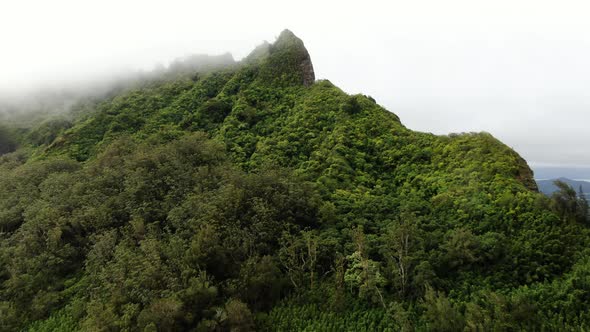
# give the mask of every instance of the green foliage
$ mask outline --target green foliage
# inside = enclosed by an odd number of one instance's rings
[[[27,137],[27,141],[32,144],[36,146],[44,145],[48,145],[52,143],[55,139],[67,129],[71,127],[71,123],[65,119],[51,119],[43,122],[35,128],[28,133]]]
[[[577,193],[570,185],[558,180],[553,183],[558,187],[558,191],[554,192],[551,197],[551,207],[555,212],[564,222],[575,221],[583,223],[588,223],[590,212],[588,203],[583,192]]]
[[[358,291],[358,296],[372,303],[379,303],[380,300],[379,295],[379,288],[383,287],[385,280],[381,275],[379,266],[377,262],[367,259],[362,258],[360,252],[357,251],[347,257],[349,267],[346,272],[344,279],[350,288]]]
[[[12,152],[17,149],[17,141],[15,136],[12,130],[8,128],[1,125],[0,126],[0,156],[7,153]]]
[[[425,293],[423,305],[424,309],[424,314],[423,318],[426,320],[428,329],[434,331],[461,331],[464,323],[463,318],[461,314],[445,295],[428,288]]]
[[[275,308],[267,315],[259,315],[257,318],[257,326],[259,326],[261,331],[368,331],[396,331],[395,326],[393,322],[383,309],[367,307],[360,304],[352,305],[346,311],[338,312],[333,312],[321,307],[316,304],[305,304],[301,305],[293,304],[286,304]]]
[[[26,128],[0,127],[0,252],[0,330],[211,331],[262,331],[527,330],[588,328],[589,269],[585,248],[589,238],[587,201],[566,185],[550,199],[536,193],[530,169],[518,154],[485,132],[440,136],[414,132],[404,127],[396,116],[377,105],[372,98],[361,95],[349,96],[326,80],[312,83],[309,56],[301,41],[286,31],[274,45],[263,45],[240,64],[213,71],[178,72],[176,76],[150,80],[101,99],[85,101],[62,119],[48,118]]]
[[[267,255],[277,252],[280,233],[295,227],[309,226],[317,213],[317,198],[308,185],[280,171],[247,174],[235,169],[228,163],[222,146],[196,133],[162,145],[139,144],[125,138],[117,140],[91,162],[81,166],[78,162],[56,159],[24,164],[2,174],[2,230],[2,292],[3,308],[14,313],[13,324],[46,316],[62,303],[82,299],[86,307],[81,324],[89,329],[143,327],[154,326],[160,330],[173,330],[211,316],[209,312],[221,299],[219,290],[242,297],[257,308],[269,306],[280,297],[282,276],[273,258]]]

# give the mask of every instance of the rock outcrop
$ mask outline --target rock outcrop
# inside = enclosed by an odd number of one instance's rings
[[[265,81],[274,85],[280,86],[297,84],[301,84],[305,86],[311,86],[315,81],[315,75],[312,62],[309,53],[305,47],[303,41],[289,30],[284,30],[273,44],[265,43],[261,44],[244,59],[244,63],[251,64],[258,63],[261,65],[260,78]]]
[[[272,45],[276,48],[291,48],[295,53],[296,59],[299,63],[299,68],[301,72],[302,76],[302,82],[305,86],[309,86],[315,82],[315,75],[313,65],[308,51],[304,45],[303,41],[294,34],[294,33],[287,29],[286,29],[281,32],[276,42]]]

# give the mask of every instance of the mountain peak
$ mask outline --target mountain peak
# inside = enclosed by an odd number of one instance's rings
[[[279,35],[279,36],[276,41],[275,44],[282,43],[303,43],[301,39],[296,36],[293,32],[288,29],[284,29]]]
[[[295,35],[292,31],[285,29],[280,34],[276,41],[272,46],[275,52],[282,53],[280,50],[286,50],[292,57],[291,61],[295,61],[301,75],[301,83],[306,86],[312,85],[315,81],[315,74],[310,55],[302,40]]]
[[[246,62],[253,63],[258,62],[261,66],[261,73],[260,77],[265,81],[275,86],[303,84],[305,86],[311,86],[315,81],[315,75],[311,58],[302,40],[289,30],[285,28],[273,44],[265,42],[254,49],[245,59]]]

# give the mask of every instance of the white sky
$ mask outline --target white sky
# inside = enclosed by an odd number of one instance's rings
[[[366,93],[400,117],[409,128],[441,134],[466,131],[488,131],[518,151],[534,166],[551,165],[590,166],[590,150],[586,145],[590,138],[590,1],[475,0],[333,1],[161,1],[132,1],[0,0],[0,95],[19,91],[43,84],[57,85],[84,77],[108,76],[119,71],[152,68],[157,62],[166,63],[175,58],[194,53],[220,54],[229,51],[239,60],[263,40],[273,41],[285,27],[304,40],[313,60],[317,78],[326,78],[350,93]]]

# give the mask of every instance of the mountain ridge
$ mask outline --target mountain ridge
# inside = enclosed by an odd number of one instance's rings
[[[246,117],[251,120],[265,111],[259,109],[257,114],[251,113],[258,105],[246,105],[250,103],[262,103],[266,101],[248,101],[241,103],[248,98],[243,96],[237,99],[239,107],[230,111],[232,102],[226,102],[228,95],[234,94],[241,95],[238,86],[243,86],[244,83],[253,84],[261,83],[271,89],[278,87],[293,88],[297,93],[308,92],[312,94],[314,90],[324,91],[323,86],[330,89],[335,87],[328,81],[320,82],[310,90],[297,90],[300,85],[306,88],[311,88],[311,84],[316,81],[310,56],[302,41],[289,30],[284,30],[273,44],[262,44],[261,48],[269,48],[257,56],[257,61],[252,61],[253,57],[249,56],[239,63],[237,69],[224,69],[220,72],[205,77],[206,81],[216,79],[216,90],[201,98],[214,97],[215,105],[209,104],[209,109],[197,110],[197,113],[206,113],[212,110],[219,112],[218,125],[223,131],[225,119],[242,121]],[[341,105],[335,105],[331,107],[342,109],[348,116],[354,116],[361,106],[359,103],[362,99],[364,106],[373,105],[396,123],[395,126],[403,126],[396,115],[379,106],[365,96],[357,95],[349,98]],[[524,159],[514,154],[516,169],[514,173],[521,182],[528,188],[532,190],[537,190],[531,171]],[[182,120],[182,127],[189,127],[196,122],[199,115],[192,114]],[[54,144],[49,146],[49,150],[64,144],[64,140],[57,140]],[[286,107],[296,110],[302,107],[292,105]],[[177,105],[181,107],[191,108],[191,105]],[[251,54],[258,54],[261,50],[254,50]],[[382,123],[392,123],[384,118]],[[507,147],[505,151],[513,151]],[[451,137],[458,137],[455,133]],[[66,135],[71,134],[71,129]],[[137,122],[143,122],[139,118]],[[275,82],[278,78],[280,83]]]
[[[286,29],[274,43],[264,43],[243,60],[213,70],[190,67],[144,81],[97,100],[82,100],[63,118],[49,118],[17,132],[18,148],[0,157],[0,329],[9,331],[86,330],[172,331],[375,330],[539,330],[546,326],[573,328],[583,320],[589,291],[580,281],[590,277],[586,244],[589,236],[587,215],[569,213],[570,201],[553,200],[538,193],[531,169],[520,155],[487,132],[438,135],[413,131],[369,96],[347,94],[327,80],[315,80],[311,58],[302,41]]]

